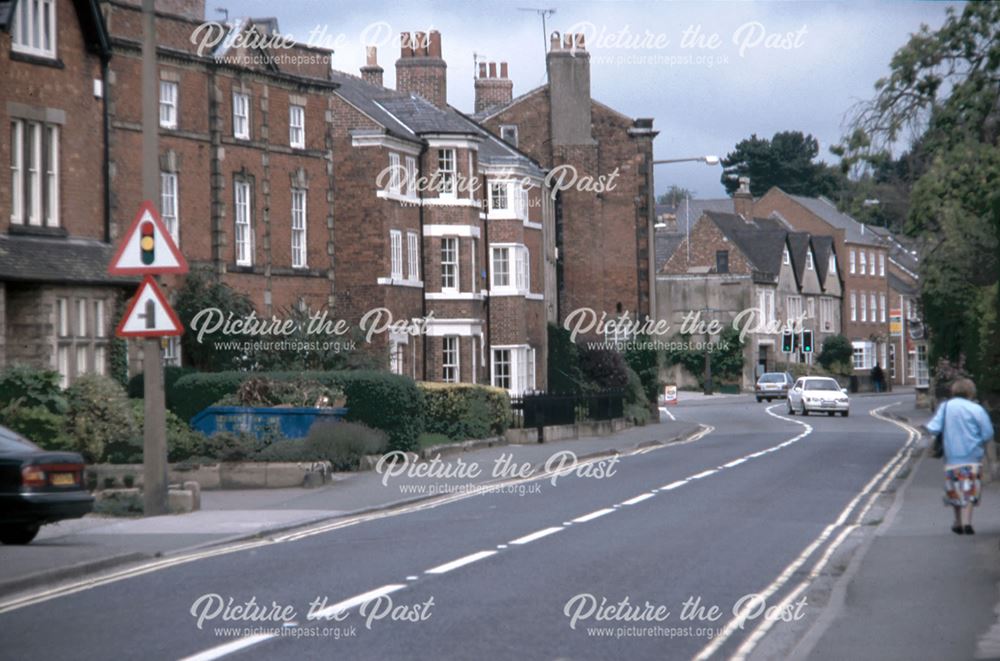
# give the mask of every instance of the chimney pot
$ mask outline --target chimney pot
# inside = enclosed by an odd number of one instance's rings
[[[377,66],[377,46],[367,46],[366,49],[366,64],[369,66]]]
[[[550,36],[550,51],[560,50],[560,43],[561,39],[558,31],[553,31]]]
[[[434,30],[429,32],[428,57],[438,58],[442,58],[441,39],[440,31]]]
[[[489,78],[493,79],[497,77],[497,66],[495,62],[489,62]]]
[[[401,32],[401,58],[412,57],[414,54],[413,43],[410,32]]]
[[[483,62],[479,62],[479,78],[486,78],[487,70],[487,63]]]
[[[504,79],[508,79],[508,62],[500,62],[500,78]]]
[[[399,92],[419,95],[439,108],[447,108],[447,88],[446,73],[447,65],[441,57],[441,48],[440,33],[435,30],[430,32],[415,32],[411,40],[411,33],[401,33],[402,45],[401,56],[396,62],[396,87]]]
[[[426,56],[428,53],[428,41],[426,33],[420,32],[416,32],[414,38],[413,51],[415,56]]]
[[[573,34],[565,34],[563,37],[563,49],[568,50],[572,48],[573,44]]]
[[[574,36],[574,49],[581,50],[585,50],[585,37],[584,33],[576,33]]]

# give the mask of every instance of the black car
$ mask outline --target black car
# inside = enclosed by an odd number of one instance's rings
[[[84,486],[84,461],[80,454],[71,452],[45,451],[9,429],[0,425],[0,544],[28,544],[36,536],[41,525],[67,519],[82,517],[92,510],[94,499]]]

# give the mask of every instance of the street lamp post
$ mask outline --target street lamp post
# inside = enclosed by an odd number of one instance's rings
[[[652,164],[666,164],[688,162],[702,162],[710,166],[717,165],[720,161],[719,156],[709,155],[705,156],[669,159],[654,160]]]

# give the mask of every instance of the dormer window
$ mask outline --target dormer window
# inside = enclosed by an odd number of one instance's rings
[[[15,4],[13,19],[11,27],[12,43],[12,49],[16,52],[50,58],[54,58],[56,54],[56,5],[55,0],[21,0]]]
[[[500,129],[501,139],[514,147],[518,147],[518,127],[515,125],[501,125]]]
[[[809,270],[814,270],[814,265],[813,256],[811,252],[807,252],[806,259],[806,268]]]
[[[790,255],[787,247],[786,246],[783,250],[782,262],[785,266],[790,264]]]

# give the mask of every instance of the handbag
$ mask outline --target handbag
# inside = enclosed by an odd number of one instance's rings
[[[933,443],[931,449],[931,456],[934,458],[944,458],[944,448],[943,446],[944,434],[947,412],[947,403],[945,403],[943,415],[941,432],[935,434]]]

